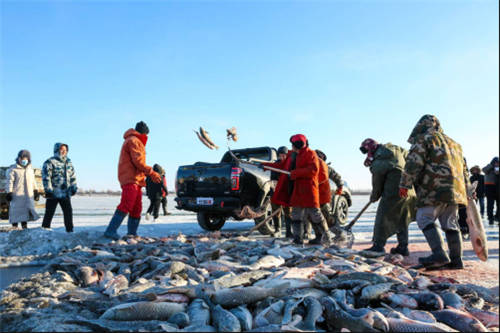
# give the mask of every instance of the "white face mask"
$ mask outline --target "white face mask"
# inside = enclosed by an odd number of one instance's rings
[[[495,167],[495,172],[497,172],[498,174],[499,170],[499,167],[497,167],[499,166]]]
[[[27,166],[28,164],[28,160],[26,159],[22,159],[21,162],[22,167],[23,166]]]

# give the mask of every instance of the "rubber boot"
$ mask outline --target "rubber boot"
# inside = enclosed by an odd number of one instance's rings
[[[133,218],[129,216],[128,222],[127,224],[128,230],[127,235],[130,235],[137,236],[137,230],[140,222],[140,218]]]
[[[448,245],[449,251],[450,263],[445,266],[446,268],[451,269],[463,269],[464,265],[462,259],[462,240],[460,232],[457,230],[446,230],[445,233]]]
[[[391,255],[392,254],[400,254],[404,256],[409,256],[408,245],[408,230],[406,227],[406,229],[398,233],[397,232],[398,245],[390,250]]]
[[[21,225],[22,229],[27,229],[27,222],[21,222]]]
[[[304,243],[304,225],[302,221],[300,220],[294,220],[290,222],[292,223],[291,224],[293,235],[293,243],[297,244],[298,245],[303,245]]]
[[[117,209],[112,217],[106,230],[103,235],[107,238],[110,238],[116,240],[120,239],[120,237],[117,233],[117,231],[121,224],[123,220],[127,214]]]
[[[448,264],[450,260],[447,254],[443,248],[443,240],[441,235],[437,229],[435,224],[431,224],[422,231],[431,249],[432,253],[429,257],[422,257],[418,258],[420,264],[427,268],[432,269],[438,268]]]
[[[311,222],[309,221],[307,221],[303,223],[304,227],[303,228],[304,232],[303,239],[306,240],[310,239],[312,236],[312,229]]]
[[[320,225],[321,224],[313,223],[312,222],[312,227],[314,231],[315,237],[312,241],[311,239],[308,244],[313,245],[321,244],[321,240],[324,232]]]
[[[285,217],[286,236],[286,238],[292,238],[293,236],[291,228],[291,224],[292,222],[291,218],[287,217]]]
[[[274,227],[275,229],[273,237],[279,238],[281,235],[281,216],[274,216],[273,219]]]
[[[384,249],[385,244],[381,244],[383,243],[377,241],[373,241],[373,245],[369,248],[365,249],[362,250],[365,251],[380,252],[384,252],[385,254],[385,247]]]

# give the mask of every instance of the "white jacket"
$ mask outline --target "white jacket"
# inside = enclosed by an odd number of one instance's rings
[[[33,169],[30,163],[26,168],[18,164],[12,164],[7,173],[7,179],[8,179],[6,191],[8,193],[12,193],[12,201],[10,202],[9,215],[9,222],[12,223],[24,222],[37,220],[39,217],[35,210],[34,199],[34,190],[38,190]]]

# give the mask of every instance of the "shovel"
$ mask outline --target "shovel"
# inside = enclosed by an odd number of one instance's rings
[[[352,248],[352,246],[354,242],[354,235],[351,230],[354,225],[357,221],[370,205],[372,201],[369,201],[360,211],[354,218],[342,231],[342,238],[345,238],[345,241],[347,248]]]

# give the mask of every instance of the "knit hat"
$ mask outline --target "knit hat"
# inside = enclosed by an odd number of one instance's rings
[[[287,154],[288,152],[288,148],[284,146],[280,146],[282,147],[279,147],[277,152],[279,153],[277,154]]]
[[[141,121],[137,123],[135,127],[135,130],[141,134],[149,134],[149,129],[145,122]]]

